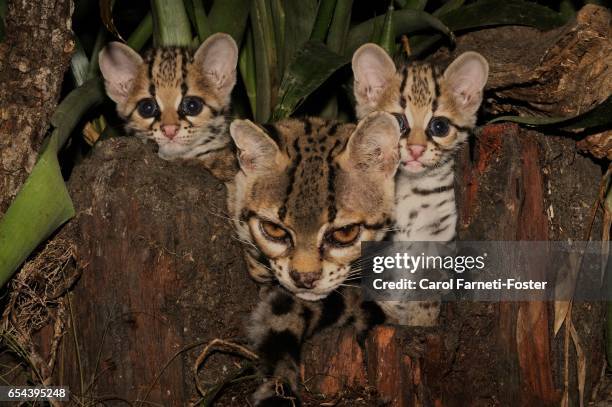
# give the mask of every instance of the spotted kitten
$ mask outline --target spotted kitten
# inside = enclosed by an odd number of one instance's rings
[[[221,179],[235,175],[233,154],[228,129],[231,92],[236,82],[236,69],[238,50],[234,40],[228,34],[218,33],[208,38],[194,53],[183,47],[156,48],[149,51],[143,58],[125,44],[113,41],[100,52],[99,63],[108,96],[116,102],[118,115],[125,120],[127,129],[143,139],[154,141],[158,147],[158,155],[165,160],[196,160],[202,163]]]
[[[401,162],[396,178],[395,232],[392,241],[448,242],[455,240],[457,218],[454,189],[454,154],[466,140],[476,121],[476,114],[482,101],[482,93],[488,77],[488,62],[477,52],[466,52],[453,61],[444,72],[427,63],[411,63],[397,67],[385,51],[375,44],[365,44],[357,50],[352,59],[357,116],[361,118],[375,111],[384,111],[395,115],[400,124],[402,135],[399,142]],[[399,323],[409,325],[435,325],[439,314],[439,303],[419,302],[380,302],[381,307]]]
[[[394,203],[394,177],[398,163],[399,125],[393,116],[382,112],[376,112],[366,117],[357,125],[336,123],[314,118],[284,120],[270,126],[260,127],[246,120],[237,120],[231,124],[230,133],[237,147],[240,169],[229,191],[229,209],[240,239],[247,244],[246,255],[250,273],[258,281],[279,282],[281,287],[264,289],[263,299],[253,315],[249,336],[261,359],[266,380],[255,394],[254,405],[292,405],[297,391],[297,373],[301,347],[306,338],[323,328],[350,323],[362,331],[384,320],[384,315],[376,304],[361,302],[358,290],[347,290],[341,295],[338,290],[349,276],[351,264],[359,258],[361,241],[382,239],[390,224]],[[276,380],[289,383],[288,387],[276,386]]]

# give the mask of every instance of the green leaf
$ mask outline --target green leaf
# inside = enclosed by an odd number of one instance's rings
[[[57,158],[57,151],[52,146],[58,143],[53,139],[43,152],[30,175],[0,222],[0,286],[4,286],[18,268],[36,248],[41,243],[45,240],[60,226],[74,215],[75,211],[64,182]]]
[[[439,17],[451,30],[455,31],[501,25],[522,25],[534,27],[545,30],[551,29],[564,24],[565,22],[564,18],[550,8],[535,3],[518,0],[509,0],[501,2],[497,0],[482,0],[449,12]]]
[[[333,16],[336,3],[336,0],[321,0],[318,6],[316,18],[314,24],[310,38],[312,41],[316,41],[325,42],[327,35]]]
[[[350,24],[353,0],[337,0],[337,1],[327,39],[327,44],[329,49],[339,54],[344,54],[347,42]]]
[[[153,16],[154,36],[154,42],[156,46],[189,46],[192,42],[191,25],[184,5],[182,0],[151,0],[151,7]]]
[[[494,26],[505,25],[520,25],[529,26],[545,30],[564,25],[564,19],[559,14],[544,6],[535,3],[518,0],[507,0],[502,2],[495,0],[482,0],[444,13],[440,13],[439,18],[448,28],[454,32],[464,30],[477,29]],[[443,39],[440,35],[419,36],[411,38],[410,43],[413,55],[420,55]]]
[[[383,49],[385,49],[390,56],[393,56],[395,48],[395,37],[393,29],[393,14],[394,10],[393,5],[390,5],[385,16],[381,33],[378,43]]]
[[[422,11],[424,10],[427,4],[427,0],[405,0],[403,3],[402,8],[405,9],[419,10]]]
[[[556,128],[561,128],[570,130],[575,129],[583,129],[596,128],[612,124],[612,96],[605,101],[589,111],[574,117],[569,118],[551,117],[523,116],[504,116],[493,119],[488,123],[494,123],[504,121],[512,122],[539,127],[552,126]]]
[[[393,17],[392,21],[393,27],[393,36],[394,38],[402,34],[408,34],[413,32],[432,28],[442,33],[452,39],[454,38],[452,33],[448,27],[440,20],[425,12],[412,10],[398,10],[393,12]],[[345,54],[350,55],[361,45],[369,41],[376,25],[383,23],[385,16],[378,16],[355,26],[351,29],[348,35],[348,41]]]
[[[135,50],[138,51],[142,49],[152,35],[153,31],[153,19],[152,14],[153,13],[149,12],[132,33],[128,39],[127,44]]]
[[[334,52],[324,45],[317,41],[310,41],[301,49],[296,54],[294,59],[289,65],[281,83],[279,94],[279,102],[275,108],[273,116],[273,120],[278,120],[290,116],[309,95],[328,79],[331,75],[348,62],[348,59]]]
[[[206,38],[212,34],[210,24],[204,8],[203,0],[193,0],[193,10],[195,23],[199,39],[202,43]]]
[[[256,71],[256,104],[255,119],[259,122],[267,122],[270,117],[272,106],[277,90],[277,71],[276,44],[274,38],[274,31],[270,24],[271,18],[271,12],[267,0],[254,0],[252,4],[250,16],[254,42],[254,51]]]
[[[215,0],[208,14],[208,20],[211,25],[211,32],[225,32],[233,37],[237,44],[240,44],[247,25],[249,14],[253,0]]]
[[[61,103],[51,119],[51,123],[55,128],[51,136],[44,145],[40,156],[33,170],[3,217],[0,221],[0,286],[3,286],[17,269],[36,247],[45,240],[60,226],[73,216],[75,212],[63,179],[57,157],[58,152],[81,119],[84,113],[103,101],[104,93],[101,80],[97,77],[71,92]]]
[[[284,59],[285,67],[292,60],[295,54],[309,39],[313,30],[313,26],[317,17],[317,0],[303,0],[301,1],[285,1],[285,35],[284,40],[281,44],[284,51]],[[325,0],[321,3],[325,3]]]
[[[443,5],[435,11],[432,14],[437,17],[438,17],[456,9],[457,9],[462,6],[465,2],[465,0],[449,0]]]

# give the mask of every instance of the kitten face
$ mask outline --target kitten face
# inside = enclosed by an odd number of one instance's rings
[[[357,116],[361,117],[373,111],[383,111],[395,114],[402,128],[402,136],[400,140],[401,168],[402,173],[412,176],[422,176],[451,160],[454,152],[467,138],[469,131],[475,124],[477,111],[482,101],[482,93],[488,74],[488,63],[479,53],[467,52],[461,55],[441,74],[435,66],[424,63],[415,63],[397,68],[383,49],[373,44],[366,44],[357,50],[353,57],[352,65],[355,79],[354,90],[357,102]]]
[[[322,299],[339,286],[348,277],[351,265],[360,255],[360,242],[366,240],[381,240],[393,212],[394,183],[393,178],[398,163],[397,144],[399,140],[399,125],[390,114],[376,112],[362,120],[358,126],[344,125],[313,118],[300,120],[284,120],[264,130],[248,121],[238,120],[232,123],[230,131],[239,152],[240,171],[236,177],[234,197],[230,197],[230,208],[234,213],[237,230],[241,239],[253,244],[259,255],[268,261],[270,275],[299,297],[308,300]]]
[[[99,58],[101,71],[104,77],[107,94],[117,103],[117,111],[126,122],[126,127],[138,136],[155,141],[159,147],[159,154],[163,159],[191,158],[227,144],[229,140],[225,116],[228,112],[231,92],[236,80],[237,46],[228,34],[215,34],[207,39],[194,54],[185,48],[160,48],[151,50],[143,59],[126,45],[116,42],[111,43],[101,51]]]

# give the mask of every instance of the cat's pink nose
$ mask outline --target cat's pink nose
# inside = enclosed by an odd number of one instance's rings
[[[176,136],[179,127],[176,125],[163,125],[162,124],[161,129],[165,137],[169,138],[171,140]]]
[[[426,147],[422,145],[410,145],[407,147],[413,159],[416,160],[423,155],[424,151],[425,151]]]

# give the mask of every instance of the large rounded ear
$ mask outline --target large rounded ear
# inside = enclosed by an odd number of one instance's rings
[[[476,114],[482,101],[483,90],[488,78],[489,66],[485,58],[477,52],[470,51],[462,54],[453,61],[445,71],[443,77],[447,87],[452,93],[453,98],[456,102],[458,107],[463,114],[472,115]]]
[[[129,95],[130,90],[134,81],[143,62],[142,57],[128,46],[119,42],[112,42],[99,52],[99,67],[105,81],[106,92],[110,98],[118,104],[125,103]]]
[[[387,112],[373,112],[364,117],[359,123],[349,138],[347,145],[342,154],[341,160],[345,168],[365,172],[369,175],[380,175],[386,177],[392,177],[396,172],[399,162],[399,150],[400,128],[396,118]]]
[[[358,106],[365,105],[375,107],[379,101],[385,88],[390,84],[395,74],[396,70],[395,64],[386,51],[376,44],[369,43],[362,46],[355,51],[352,60],[352,67],[354,75],[354,93]]]
[[[272,168],[276,165],[278,156],[280,153],[278,146],[275,141],[260,128],[249,120],[234,120],[230,126],[230,134],[238,150],[238,159],[241,169],[247,174],[268,170]]]
[[[195,53],[195,63],[200,66],[202,70],[219,92],[222,98],[229,96],[236,82],[236,69],[238,58],[238,48],[234,40],[230,35],[223,33],[216,33],[205,40]]]

